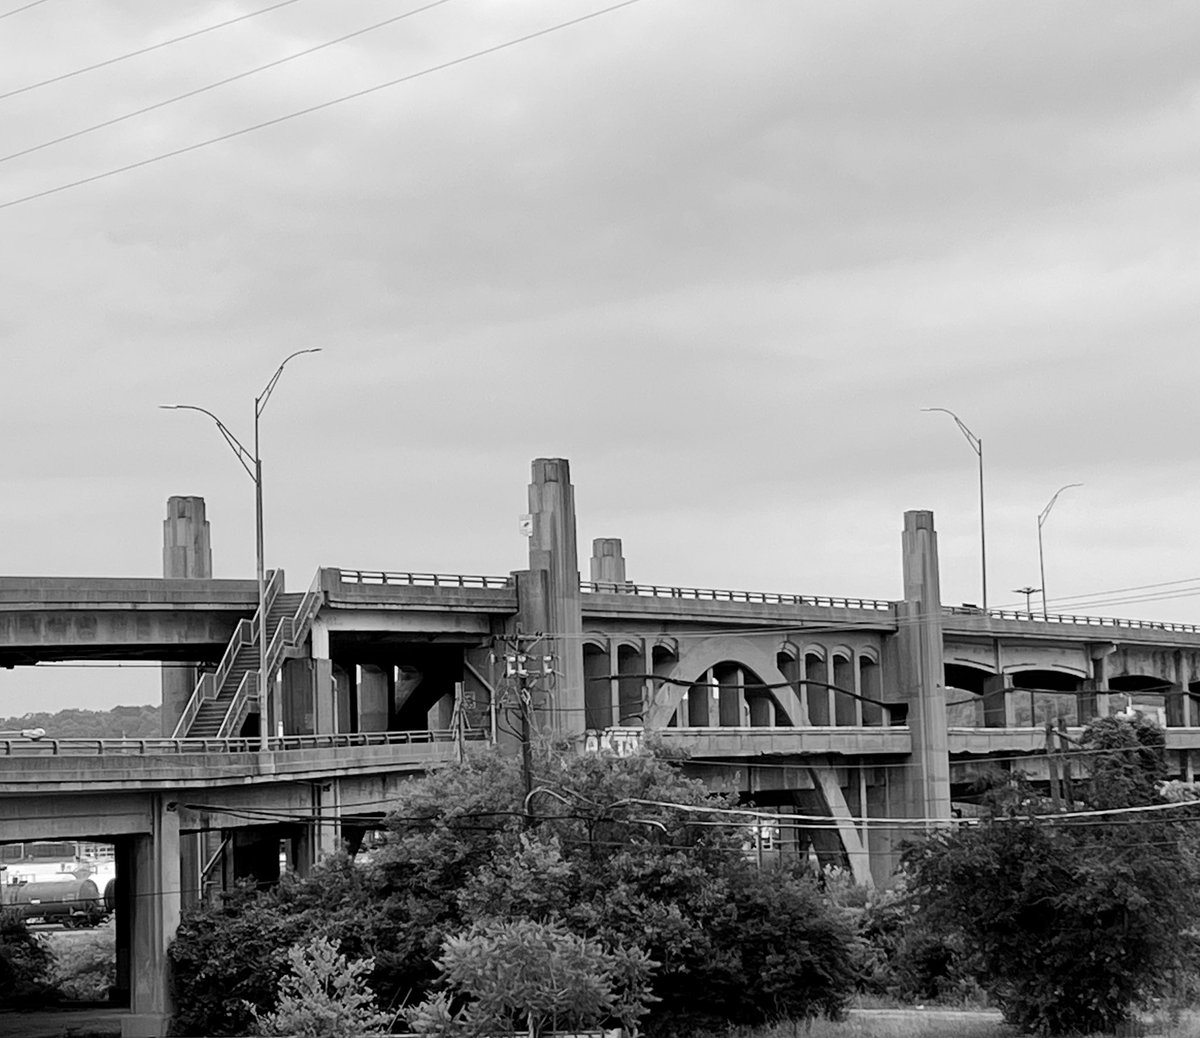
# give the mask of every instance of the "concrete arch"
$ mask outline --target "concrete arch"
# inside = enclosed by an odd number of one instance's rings
[[[646,718],[646,728],[664,728],[690,688],[707,670],[721,663],[731,661],[743,664],[767,684],[781,684],[787,681],[777,665],[774,647],[735,636],[717,636],[698,641],[688,646],[665,676],[675,680],[658,682]],[[782,687],[773,690],[777,699],[794,723],[802,723],[803,714],[794,687]]]
[[[611,645],[614,650],[618,650],[622,648],[629,648],[639,653],[643,652],[644,645],[643,640],[626,636],[611,639]]]
[[[605,652],[609,651],[609,640],[607,636],[597,632],[588,632],[583,635],[581,643],[581,647],[591,647],[599,650]]]
[[[827,662],[830,655],[827,649],[823,644],[817,643],[806,643],[801,649],[801,656],[814,655]]]
[[[786,656],[793,660],[799,660],[803,650],[794,642],[786,639],[780,642],[776,650],[776,654]]]
[[[880,653],[874,646],[865,646],[860,648],[855,652],[860,661],[865,659],[876,665],[880,665]]]
[[[663,649],[667,651],[672,655],[678,657],[679,652],[678,647],[678,639],[665,635],[656,635],[651,644],[651,650],[659,649]]]

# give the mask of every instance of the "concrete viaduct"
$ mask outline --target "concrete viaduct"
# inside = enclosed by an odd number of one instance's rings
[[[1134,702],[1166,721],[1171,764],[1177,776],[1191,780],[1200,740],[1195,701],[1200,692],[1200,628],[1189,625],[948,607],[941,603],[936,535],[931,512],[904,513],[902,596],[888,601],[646,585],[628,579],[619,539],[594,541],[587,580],[581,580],[570,469],[564,459],[537,459],[531,470],[529,568],[497,577],[321,568],[304,592],[288,592],[281,571],[270,575],[265,616],[259,616],[255,583],[213,579],[203,499],[173,496],[164,527],[163,579],[0,578],[0,667],[59,660],[163,660],[163,737],[150,740],[0,740],[0,842],[71,838],[112,841],[119,861],[118,976],[130,999],[125,1035],[161,1035],[170,1007],[164,952],[183,909],[209,885],[248,875],[268,881],[277,874],[281,840],[299,869],[379,821],[396,783],[453,758],[471,739],[504,742],[517,691],[506,672],[505,653],[526,654],[536,675],[529,684],[539,730],[572,739],[581,752],[625,752],[648,733],[690,754],[686,767],[715,787],[781,816],[772,852],[805,853],[850,869],[862,883],[886,883],[912,825],[886,819],[945,819],[983,766],[1000,766],[1046,776],[1044,721],[1062,716],[1070,729]],[[264,624],[269,645],[266,687],[257,688],[258,636]]]

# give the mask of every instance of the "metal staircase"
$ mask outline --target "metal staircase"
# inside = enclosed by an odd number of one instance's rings
[[[252,619],[240,621],[216,670],[201,676],[174,732],[174,738],[225,738],[237,736],[258,694],[257,683],[259,664],[259,614],[257,610]],[[283,571],[271,571],[265,595],[267,607],[266,631],[269,637],[266,682],[269,689],[284,659],[307,635],[320,602],[319,577],[305,594],[283,594]]]

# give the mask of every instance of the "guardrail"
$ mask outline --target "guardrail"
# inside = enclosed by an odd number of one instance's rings
[[[962,606],[943,606],[943,613],[947,615],[981,617],[1027,623],[1054,623],[1076,625],[1115,627],[1125,629],[1160,631],[1176,633],[1200,633],[1200,625],[1173,622],[1068,614],[1050,614],[1045,617],[1035,612],[1022,610],[988,609]]]
[[[354,570],[338,569],[339,577],[342,582],[377,585],[477,588],[509,588],[513,587],[512,578],[500,576],[424,573]]]
[[[894,605],[891,601],[884,600],[781,594],[777,593],[638,584],[629,582],[607,582],[581,581],[580,587],[583,592],[628,595],[693,600],[812,606],[890,611]]]
[[[190,754],[251,754],[261,751],[258,737],[244,738],[50,739],[0,739],[0,757],[180,756]],[[311,735],[273,736],[267,740],[267,751],[274,752],[329,748],[392,745],[415,745],[432,743],[453,742],[460,734],[453,729],[380,732]],[[487,738],[485,731],[466,731],[462,736],[471,742]]]

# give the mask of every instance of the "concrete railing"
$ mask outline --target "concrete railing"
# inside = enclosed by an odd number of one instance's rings
[[[792,605],[877,610],[892,610],[892,601],[882,600],[817,596],[807,596],[761,592],[640,584],[629,582],[605,582],[581,581],[582,592],[644,596],[690,600]]]
[[[0,757],[90,756],[152,756],[225,753],[246,754],[259,752],[261,748],[258,737],[245,738],[51,739],[0,739]],[[447,729],[392,732],[378,732],[311,735],[272,736],[267,741],[267,750],[273,752],[330,748],[393,745],[397,746],[452,742],[460,736],[473,741],[485,739],[487,733],[469,731],[464,734]]]
[[[1021,610],[988,609],[966,606],[943,606],[943,614],[951,616],[985,618],[1026,623],[1047,623],[1109,627],[1137,630],[1159,631],[1175,633],[1200,633],[1200,625],[1173,622],[1068,614],[1050,614],[1044,617],[1036,612]]]
[[[386,586],[417,586],[426,587],[489,588],[503,589],[513,587],[512,578],[500,576],[372,571],[337,569],[341,582]]]

